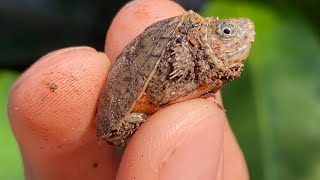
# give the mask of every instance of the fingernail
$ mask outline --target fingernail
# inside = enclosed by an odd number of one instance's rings
[[[206,120],[203,123],[203,121],[191,130],[189,134],[182,139],[180,143],[176,144],[176,146],[170,150],[164,158],[163,157],[162,164],[160,170],[160,180],[175,179],[182,179],[186,180],[190,179],[216,179],[218,171],[222,145],[223,143],[223,128],[218,129],[214,133],[213,129],[217,129],[212,127],[213,124],[211,120]]]

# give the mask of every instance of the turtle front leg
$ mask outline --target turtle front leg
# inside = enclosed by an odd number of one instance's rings
[[[124,117],[124,118],[117,128],[111,131],[107,140],[112,144],[113,144],[121,146],[126,147],[127,144],[131,137],[134,133],[140,126],[141,124],[149,118],[149,116],[143,113],[131,113]]]

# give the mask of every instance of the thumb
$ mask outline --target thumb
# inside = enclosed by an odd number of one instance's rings
[[[176,104],[162,110],[155,114],[139,128],[130,141],[122,159],[119,169],[117,179],[131,179],[134,177],[141,180],[148,179],[215,179],[223,173],[219,172],[223,170],[221,160],[224,135],[225,116],[223,111],[218,108],[214,103],[201,99],[196,99],[186,102]]]

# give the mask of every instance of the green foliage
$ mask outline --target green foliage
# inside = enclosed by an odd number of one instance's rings
[[[23,179],[23,173],[22,162],[18,148],[18,146],[12,133],[7,117],[7,103],[9,92],[11,86],[19,74],[10,71],[0,70],[0,128],[0,167],[0,179],[6,179],[10,180]]]
[[[228,117],[246,157],[248,163],[251,179],[267,180],[288,179],[294,180],[301,179],[315,180],[320,178],[320,133],[319,129],[320,119],[320,44],[316,35],[311,28],[303,19],[293,15],[285,16],[279,12],[261,4],[235,3],[220,2],[208,3],[202,14],[206,16],[233,17],[250,17],[256,24],[256,38],[249,58],[246,64],[243,76],[230,84],[223,91],[223,95]]]

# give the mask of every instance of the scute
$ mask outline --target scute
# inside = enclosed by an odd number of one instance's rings
[[[101,94],[99,100],[95,124],[98,138],[103,139],[108,133],[112,131],[111,127],[116,127],[121,121],[131,110],[136,101],[145,90],[147,84],[155,71],[158,62],[161,57],[162,53],[170,41],[170,36],[179,22],[181,16],[178,16],[159,21],[152,25],[130,43],[119,56],[116,61],[110,69],[104,90]]]

